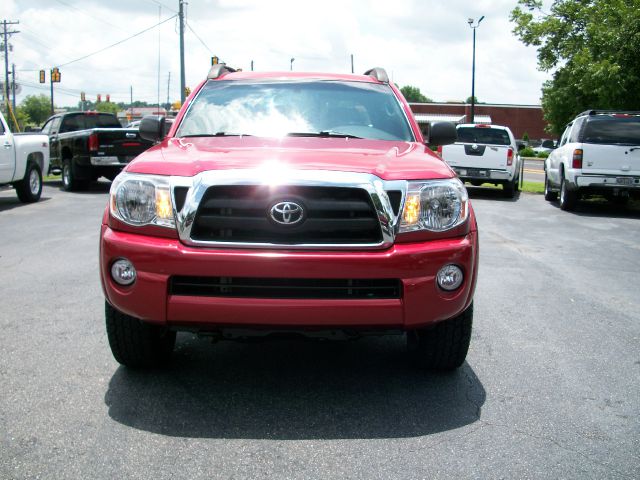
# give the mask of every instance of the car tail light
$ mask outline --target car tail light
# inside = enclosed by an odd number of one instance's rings
[[[477,124],[476,123],[475,128],[489,128],[492,126],[488,124]]]
[[[89,136],[88,143],[88,150],[94,152],[98,150],[99,141],[98,143],[98,134],[94,133]]]
[[[443,150],[443,146],[442,145],[438,145],[437,148],[437,152],[440,157],[442,157]]]
[[[513,158],[514,152],[512,148],[509,148],[507,151],[507,166],[512,166],[513,162]]]
[[[573,155],[572,168],[576,169],[580,169],[582,168],[583,158],[583,150],[581,149],[575,149],[573,153]]]

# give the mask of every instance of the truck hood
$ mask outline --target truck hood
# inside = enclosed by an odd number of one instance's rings
[[[455,175],[446,164],[423,144],[414,142],[388,141],[359,139],[299,137],[268,138],[244,136],[238,137],[170,138],[140,155],[125,168],[128,172],[160,175],[193,176],[205,171],[217,170],[277,168],[342,171],[373,174],[384,180],[409,180],[451,178]]]

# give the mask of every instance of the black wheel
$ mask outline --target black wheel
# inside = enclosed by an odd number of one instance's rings
[[[14,184],[19,200],[25,203],[30,203],[37,202],[40,198],[42,190],[42,175],[39,165],[29,162],[27,166],[24,178]]]
[[[65,191],[76,191],[85,189],[88,185],[88,181],[82,181],[77,179],[74,169],[72,159],[64,159],[63,161],[61,178],[62,180],[62,186]]]
[[[409,351],[418,366],[425,369],[442,371],[453,370],[461,366],[465,360],[468,350],[471,336],[473,315],[473,303],[466,310],[456,317],[439,323],[428,329],[419,329],[408,332],[407,337],[407,343]]]
[[[576,191],[569,190],[567,180],[563,177],[561,177],[560,203],[560,209],[567,211],[572,211],[575,207],[578,200],[578,195]]]
[[[503,195],[508,198],[514,198],[516,193],[516,186],[515,179],[514,181],[508,182],[503,184]]]
[[[168,362],[174,347],[177,333],[164,327],[150,324],[120,312],[105,302],[105,309],[106,327],[109,343],[113,356],[119,363],[132,368],[140,368],[160,366]]]
[[[547,175],[545,171],[545,181],[544,196],[545,200],[550,201],[556,201],[558,197],[558,193],[553,191],[551,191],[551,188],[549,180]]]

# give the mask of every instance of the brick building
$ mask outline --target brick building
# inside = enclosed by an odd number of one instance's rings
[[[542,107],[537,105],[480,104],[475,104],[475,123],[488,123],[508,126],[517,139],[521,139],[525,131],[531,139],[551,138],[551,134],[545,131],[546,123],[543,118]],[[452,121],[456,123],[467,123],[470,116],[471,105],[460,103],[410,103],[411,108],[418,123],[426,123],[441,120]]]

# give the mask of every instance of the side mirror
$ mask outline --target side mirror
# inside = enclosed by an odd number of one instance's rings
[[[141,121],[139,127],[139,134],[141,138],[155,143],[161,141],[166,136],[165,129],[165,117],[156,115],[147,115]]]
[[[434,122],[430,127],[426,143],[430,146],[448,145],[454,143],[457,139],[457,131],[454,123],[450,122]]]

